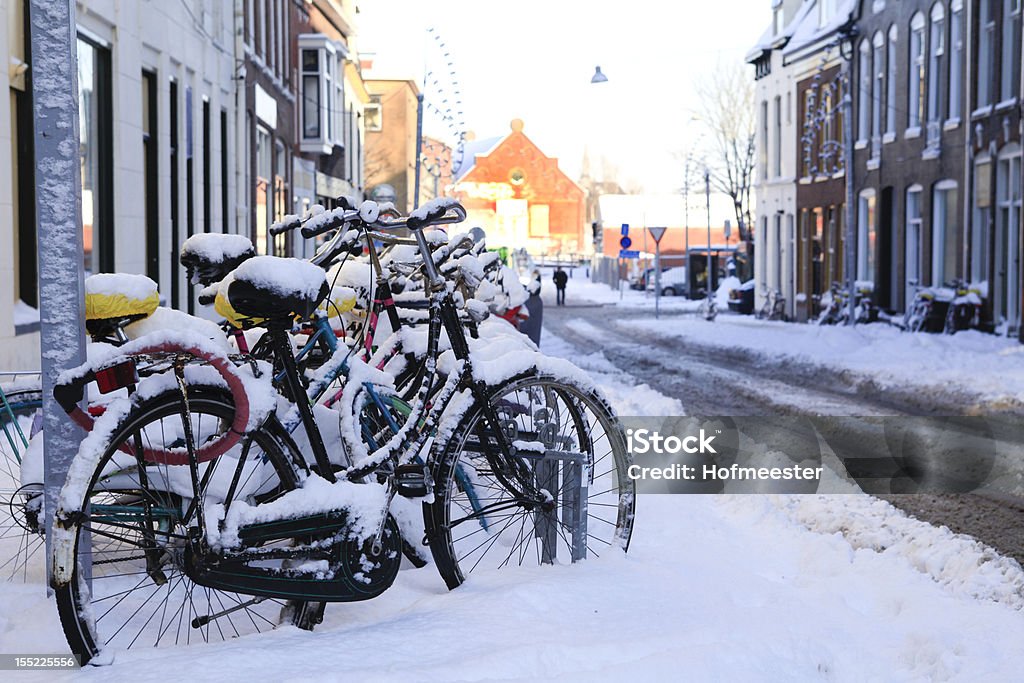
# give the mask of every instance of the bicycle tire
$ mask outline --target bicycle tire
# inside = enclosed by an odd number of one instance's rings
[[[424,505],[424,525],[436,567],[450,590],[460,586],[500,541],[513,544],[510,551],[506,544],[484,566],[499,569],[509,564],[518,550],[517,564],[545,564],[580,558],[572,553],[573,544],[582,542],[587,555],[601,556],[608,548],[628,550],[635,510],[635,486],[626,473],[630,460],[621,426],[606,403],[595,392],[564,383],[552,376],[534,372],[515,377],[489,390],[487,405],[516,415],[500,427],[508,436],[514,422],[516,432],[523,440],[546,432],[556,445],[575,449],[587,460],[589,473],[585,488],[577,467],[567,460],[543,467],[525,456],[515,456],[539,480],[563,484],[552,494],[554,508],[537,512],[521,508],[486,516],[479,511],[512,502],[512,493],[494,477],[494,468],[502,466],[480,448],[488,437],[484,405],[478,402],[469,409],[445,443],[436,446],[432,467],[435,488],[433,502]],[[583,509],[573,501],[585,499],[581,492],[586,491],[587,530],[585,539],[578,527],[574,538],[571,520],[572,513]],[[472,481],[477,501],[470,500],[458,477],[460,471]],[[464,533],[452,534],[466,520],[473,525]],[[485,541],[467,540],[484,531]],[[615,513],[615,521],[603,518],[609,512]],[[611,454],[611,463],[601,464]],[[578,478],[579,487],[570,483]]]
[[[272,604],[258,610],[243,609],[248,620],[232,618],[231,613],[196,625],[205,599],[207,615],[248,601],[247,596],[204,588],[191,582],[183,570],[183,538],[187,537],[187,520],[178,519],[188,500],[198,500],[224,481],[217,474],[218,465],[234,460],[221,471],[231,475],[244,445],[199,466],[206,487],[201,493],[181,494],[180,476],[187,466],[147,465],[140,474],[133,458],[120,451],[123,445],[161,439],[163,447],[179,443],[177,433],[166,434],[176,417],[182,427],[180,393],[174,389],[146,400],[129,412],[112,435],[86,489],[82,512],[68,527],[73,537],[73,567],[71,580],[56,589],[58,612],[69,645],[85,664],[105,648],[133,647],[141,639],[155,647],[192,641],[192,631],[198,631],[196,640],[224,639],[275,626],[285,614],[294,624],[312,628],[304,603],[267,600]],[[242,440],[251,444],[246,460],[253,465],[234,498],[262,502],[298,486],[298,462],[289,437],[274,417]],[[203,415],[210,415],[214,430],[230,423],[234,410],[230,394],[221,389],[189,389],[189,401],[194,433],[203,438]],[[91,581],[87,581],[79,553],[83,529],[92,534],[90,565]],[[151,599],[166,590],[166,597],[149,611]],[[127,628],[144,610],[148,617]],[[108,607],[100,604],[113,598],[118,600]],[[96,615],[93,608],[99,606],[107,611]],[[105,545],[94,542],[97,537],[107,540]],[[152,626],[159,610],[159,624]],[[154,484],[155,479],[168,485]]]

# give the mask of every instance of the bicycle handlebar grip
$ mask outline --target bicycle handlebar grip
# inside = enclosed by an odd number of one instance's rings
[[[270,228],[269,232],[272,236],[276,236],[294,229],[300,226],[302,223],[301,219],[296,215],[286,215],[282,221],[274,223]]]

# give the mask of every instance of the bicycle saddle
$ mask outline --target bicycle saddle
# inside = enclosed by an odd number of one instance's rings
[[[105,273],[89,276],[85,281],[85,308],[86,326],[90,335],[103,337],[111,334],[119,326],[148,317],[155,311],[159,304],[157,283],[143,275],[119,273]]]
[[[188,238],[182,245],[180,257],[181,264],[186,267],[188,280],[195,284],[209,285],[221,280],[244,261],[256,255],[254,248],[248,237],[233,234],[203,233]]]
[[[318,306],[327,296],[329,289],[324,270],[308,262],[296,259],[270,256],[257,256],[245,261],[232,272],[222,284],[217,299],[217,310],[236,326],[258,325],[265,321],[290,321],[295,318],[308,318],[315,312]],[[223,303],[229,304],[230,310],[225,309]]]

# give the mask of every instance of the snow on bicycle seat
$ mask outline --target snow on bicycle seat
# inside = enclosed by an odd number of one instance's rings
[[[329,292],[326,274],[322,269],[308,262],[296,259],[271,256],[256,256],[242,263],[220,284],[215,302],[215,309],[237,327],[259,325],[266,321],[279,321],[310,317]]]
[[[157,283],[143,275],[120,273],[105,273],[89,276],[85,281],[85,313],[87,329],[93,335],[110,333],[114,327],[124,322],[140,320],[151,315],[159,305],[159,297]]]
[[[252,242],[246,237],[242,235],[214,233],[201,233],[188,238],[181,247],[180,263],[187,268],[187,278],[194,284],[210,285],[221,280],[244,261],[254,256],[255,252]]]

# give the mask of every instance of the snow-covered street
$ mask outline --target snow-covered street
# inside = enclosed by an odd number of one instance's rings
[[[432,567],[403,570],[392,590],[369,602],[328,606],[325,622],[311,633],[289,627],[220,644],[119,652],[112,667],[35,675],[35,680],[165,680],[169,671],[176,679],[405,681],[410,680],[637,680],[1013,680],[1024,663],[1019,644],[1024,638],[1024,570],[973,539],[907,517],[888,503],[865,495],[807,496],[642,496],[637,502],[637,521],[629,555],[598,557],[581,564],[475,573],[469,583],[450,594]],[[40,584],[0,584],[0,652],[58,653],[67,650],[54,607]],[[542,345],[547,353],[568,357],[595,376],[620,414],[674,414],[687,406],[641,382],[602,353],[577,347],[547,329]]]

